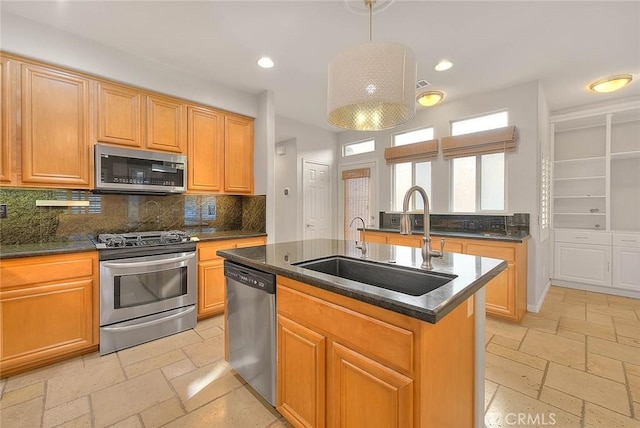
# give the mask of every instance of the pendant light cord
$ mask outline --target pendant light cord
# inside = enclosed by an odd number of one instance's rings
[[[365,4],[369,9],[369,41],[372,42],[372,13],[373,5],[375,2],[375,0],[364,0]]]

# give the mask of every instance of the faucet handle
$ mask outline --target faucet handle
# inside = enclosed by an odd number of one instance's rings
[[[442,258],[444,253],[445,239],[446,238],[441,238],[440,241],[440,249],[438,253],[437,252],[436,257]]]

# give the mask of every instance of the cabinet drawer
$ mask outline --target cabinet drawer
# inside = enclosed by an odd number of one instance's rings
[[[640,235],[629,234],[625,234],[613,233],[613,246],[618,246],[640,248]]]
[[[505,260],[512,262],[516,261],[515,260],[515,248],[511,247],[501,246],[496,246],[482,245],[473,243],[469,243],[466,248],[466,254],[493,258]]]
[[[612,240],[610,233],[601,232],[579,231],[573,231],[561,230],[555,232],[555,242],[582,243],[601,245],[611,245]]]
[[[0,267],[0,276],[2,280],[0,288],[5,289],[13,287],[64,280],[83,277],[90,277],[94,275],[94,261],[97,255],[89,254],[85,257],[80,256],[76,254],[70,255],[45,256],[41,257],[30,257],[22,259],[3,261]]]
[[[414,336],[413,332],[331,303],[319,299],[296,290],[291,289],[278,283],[277,288],[277,306],[278,314],[284,315],[297,322],[302,322],[318,331],[320,326],[326,334],[335,337],[337,341],[347,343],[354,349],[364,353],[391,367],[409,374],[414,371],[413,350]],[[372,338],[375,338],[376,345],[372,347]]]

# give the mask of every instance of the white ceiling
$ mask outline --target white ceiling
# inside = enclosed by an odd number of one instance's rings
[[[351,12],[343,0],[305,1],[49,1],[2,1],[0,10],[51,26],[126,52],[175,67],[216,83],[255,94],[268,90],[275,92],[276,114],[337,131],[325,120],[327,67],[331,58],[345,48],[368,41],[368,16]],[[632,73],[640,80],[640,1],[420,1],[396,0],[373,17],[373,40],[383,42],[399,42],[412,47],[418,60],[418,78],[430,81],[432,88],[445,91],[447,102],[476,93],[485,92],[539,79],[553,111],[639,95],[640,82],[636,81],[615,95],[589,94],[584,87],[592,80],[616,73]],[[255,65],[261,55],[270,55],[277,64],[272,70],[262,70]],[[456,65],[448,72],[435,72],[433,67],[441,58],[448,58]],[[357,7],[363,0],[354,0]]]

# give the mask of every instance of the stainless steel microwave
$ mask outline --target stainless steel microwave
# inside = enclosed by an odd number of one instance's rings
[[[186,181],[187,161],[186,156],[182,155],[131,149],[98,144],[94,146],[95,158],[95,185],[94,192],[99,193],[119,193],[160,194],[181,193],[186,191]]]

